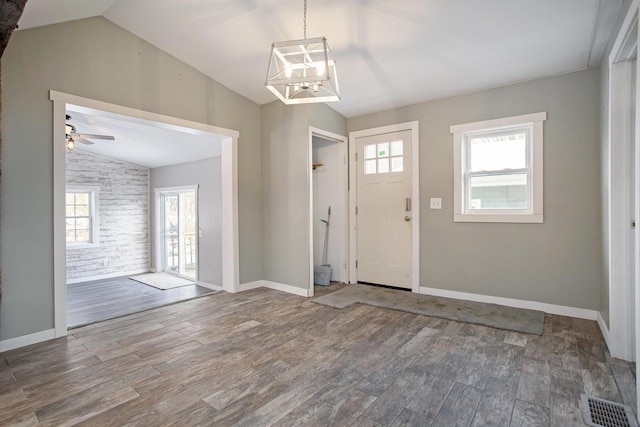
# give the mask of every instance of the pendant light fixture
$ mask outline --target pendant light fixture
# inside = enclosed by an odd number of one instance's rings
[[[294,104],[336,101],[340,99],[335,63],[332,54],[325,37],[307,38],[306,25],[307,0],[304,0],[304,12],[303,29],[304,39],[278,42],[273,43],[267,72],[266,87],[271,91],[285,104]]]

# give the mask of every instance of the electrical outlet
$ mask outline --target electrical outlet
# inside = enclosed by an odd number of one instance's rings
[[[442,198],[430,198],[430,209],[442,209]]]

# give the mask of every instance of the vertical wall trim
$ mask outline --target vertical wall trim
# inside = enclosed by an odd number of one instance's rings
[[[54,100],[53,107],[53,174],[53,226],[54,280],[54,325],[55,337],[65,336],[67,332],[67,320],[66,299],[67,295],[66,280],[66,242],[64,225],[65,221],[66,166],[66,149],[65,132],[66,104]],[[54,226],[61,223],[60,227]]]

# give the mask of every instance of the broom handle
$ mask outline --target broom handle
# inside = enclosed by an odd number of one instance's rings
[[[327,263],[328,238],[329,224],[330,214],[331,208],[329,205],[328,211],[327,220],[322,222],[325,222],[325,235],[323,253],[322,265],[326,265]]]

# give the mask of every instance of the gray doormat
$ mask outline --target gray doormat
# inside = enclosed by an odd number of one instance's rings
[[[542,335],[544,323],[544,312],[485,303],[474,302],[419,294],[398,290],[359,284],[352,284],[332,293],[313,299],[312,302],[340,309],[345,308],[355,303],[360,303],[417,314],[475,324],[524,333]]]

